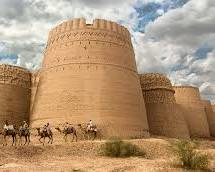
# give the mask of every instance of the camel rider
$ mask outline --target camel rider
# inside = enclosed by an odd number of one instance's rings
[[[93,124],[91,119],[87,125],[87,129],[89,130],[93,130]]]
[[[48,132],[46,133],[50,134],[51,130],[49,123],[48,123],[46,124],[45,124],[43,128],[43,132]]]
[[[69,123],[67,121],[64,126],[64,130],[67,131],[68,131],[69,127]]]
[[[6,119],[5,123],[4,127],[3,127],[6,132],[8,132],[9,128],[9,124],[7,120]]]
[[[20,128],[21,131],[27,131],[29,126],[28,125],[26,121],[23,121],[23,124]]]
[[[26,121],[23,121],[23,128],[28,129],[29,126],[28,125]]]

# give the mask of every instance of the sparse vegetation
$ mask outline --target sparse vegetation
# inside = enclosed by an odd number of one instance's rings
[[[198,170],[206,170],[208,167],[208,162],[209,164],[208,157],[208,156],[197,151],[196,149],[198,145],[194,142],[189,141],[185,140],[180,140],[173,144],[174,151],[177,156],[181,166],[184,168]]]
[[[138,156],[145,157],[146,155],[145,151],[141,149],[137,146],[131,143],[123,141],[119,139],[112,139],[108,141],[101,146],[101,150],[100,151],[102,155],[112,157],[123,157]]]

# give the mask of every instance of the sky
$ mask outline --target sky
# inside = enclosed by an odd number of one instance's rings
[[[0,63],[12,64],[24,67],[33,70],[40,68],[43,57],[43,53],[46,43],[49,30],[63,21],[74,18],[85,17],[90,24],[96,18],[101,18],[120,23],[128,28],[132,36],[132,40],[136,57],[138,73],[157,72],[165,74],[169,77],[174,85],[189,85],[199,87],[203,99],[208,99],[215,103],[215,6],[215,0],[0,0]]]

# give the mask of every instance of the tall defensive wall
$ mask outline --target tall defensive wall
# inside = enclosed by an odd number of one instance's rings
[[[36,70],[38,71],[34,71],[32,72],[31,83],[31,92],[30,107],[30,114],[31,116],[32,112],[34,105],[35,96],[37,91],[39,80],[40,74],[40,70]]]
[[[27,70],[23,68],[15,66],[7,65],[3,64],[1,65],[0,66],[0,124],[2,127],[7,119],[10,124],[15,124],[20,125],[23,121],[24,120],[28,121],[29,119],[30,96],[31,78],[31,73]]]
[[[135,137],[136,138],[148,136],[148,126],[146,112],[140,86],[133,49],[129,32],[126,28],[113,22],[99,19],[94,20],[92,24],[87,24],[84,18],[64,22],[50,31],[47,46],[44,55],[44,59],[37,90],[35,95],[31,118],[31,124],[33,127],[38,126],[46,122],[50,122],[53,126],[68,121],[74,124],[83,123],[92,120],[101,128],[107,137],[112,136],[119,136],[123,138]]]
[[[208,123],[210,132],[210,136],[215,137],[215,113],[213,111],[211,103],[209,100],[202,100],[203,106],[204,104],[205,111],[207,118]]]
[[[178,108],[174,97],[174,92],[175,92],[172,86],[171,82],[165,75],[157,73],[148,73],[140,75],[140,80],[142,88],[143,96],[146,103],[147,116],[148,120],[150,133],[156,135],[160,135],[169,137],[184,138],[189,138],[189,131],[186,123],[182,113],[181,112]]]
[[[208,137],[210,136],[209,127],[206,114],[205,111],[205,109],[200,97],[199,89],[195,87],[189,86],[174,86],[175,94],[176,101],[184,115],[185,118],[188,124],[189,129],[191,137]]]
[[[213,103],[212,107],[214,113],[215,111],[215,105]]]

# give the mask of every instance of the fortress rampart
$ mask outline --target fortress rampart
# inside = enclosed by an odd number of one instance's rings
[[[190,134],[193,137],[209,137],[210,135],[208,123],[206,115],[204,106],[200,98],[199,88],[188,86],[174,86],[176,102],[181,109],[187,122],[189,128]]]
[[[213,112],[215,112],[215,105],[212,105]]]
[[[56,125],[68,121],[74,124],[82,123],[92,119],[98,126],[104,130],[107,137],[112,136],[119,136],[123,138],[138,137],[148,136],[148,126],[144,102],[141,92],[141,88],[137,72],[133,49],[131,42],[130,35],[127,29],[113,22],[98,19],[94,20],[93,24],[86,24],[85,19],[73,19],[75,20],[64,22],[56,27],[50,32],[46,50],[45,51],[43,65],[40,73],[40,77],[37,90],[35,96],[31,119],[32,127],[39,126],[45,122],[49,122]]]
[[[3,65],[0,65],[0,123],[1,127],[5,122],[5,119],[12,123],[17,125],[19,124],[24,120],[28,121],[29,119],[30,96],[31,80],[31,73],[27,70],[23,68],[9,65]]]
[[[209,124],[210,135],[214,137],[215,137],[215,113],[213,111],[212,107],[211,102],[207,100],[203,100],[202,102],[204,106],[206,115],[207,116],[208,126]]]
[[[138,75],[130,33],[125,27],[113,22],[101,19],[95,19],[92,24],[87,24],[85,19],[81,18],[63,22],[52,29],[49,34],[47,44],[44,53],[42,68],[37,71],[31,72],[25,69],[19,67],[8,65],[0,65],[0,122],[2,126],[6,119],[11,123],[19,125],[24,120],[29,121],[32,128],[36,127],[40,127],[49,122],[52,128],[61,124],[68,122],[76,126],[87,122],[91,119],[102,131],[102,135],[107,138],[114,136],[122,138],[140,138],[149,136],[149,132],[154,135],[181,138],[215,136],[215,105],[212,106],[209,101],[202,101],[200,95],[198,88],[189,86],[172,86],[171,82],[165,75],[157,73],[148,73]]]
[[[31,84],[31,93],[30,108],[30,117],[32,117],[31,113],[32,115],[32,112],[35,98],[35,95],[37,91],[39,80],[40,75],[40,71],[38,70],[33,72],[32,71]]]
[[[157,135],[161,135],[171,137],[185,138],[189,138],[189,132],[187,126],[187,125],[183,116],[178,109],[176,105],[176,102],[174,96],[174,92],[175,92],[169,79],[165,76],[161,74],[155,73],[145,73],[147,74],[140,75],[140,80],[142,88],[143,96],[145,100],[146,105],[147,115],[150,131],[150,133]]]

